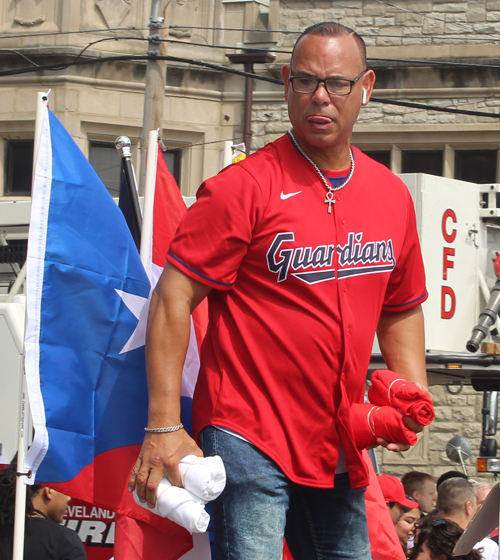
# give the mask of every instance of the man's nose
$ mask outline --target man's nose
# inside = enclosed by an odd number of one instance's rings
[[[313,95],[313,100],[319,103],[328,103],[330,100],[330,95],[326,88],[326,83],[324,82],[319,82],[316,90]]]

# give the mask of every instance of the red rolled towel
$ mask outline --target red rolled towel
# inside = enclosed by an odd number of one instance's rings
[[[413,445],[417,442],[417,435],[406,427],[403,421],[403,415],[394,408],[390,406],[378,406],[368,403],[352,404],[351,411],[351,424],[353,429],[354,437],[357,446],[360,450],[377,444],[377,438],[382,438],[392,443],[401,443]]]
[[[409,416],[418,423],[424,426],[430,424],[435,416],[432,400],[420,389],[412,383],[406,380],[394,372],[389,370],[375,370],[371,377],[372,385],[368,392],[368,399],[370,403],[382,406],[388,405],[400,410],[405,415]]]

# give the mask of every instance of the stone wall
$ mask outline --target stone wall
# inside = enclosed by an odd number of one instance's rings
[[[261,148],[269,142],[274,140],[287,131],[291,126],[288,116],[288,109],[285,100],[281,103],[264,103],[254,104],[254,108],[252,114],[252,151]]]
[[[453,437],[459,435],[466,437],[470,441],[472,448],[471,457],[465,462],[469,475],[477,479],[482,478],[492,478],[491,474],[476,474],[476,460],[479,455],[479,448],[481,439],[482,419],[481,413],[482,405],[482,393],[478,393],[469,386],[449,386],[431,386],[431,391],[433,395],[436,409],[436,418],[429,428],[425,430],[416,446],[407,452],[403,453],[392,453],[378,448],[377,455],[381,472],[399,477],[409,470],[417,470],[427,472],[436,477],[449,470],[462,470],[459,464],[451,462],[447,457],[445,451],[447,442]]]
[[[500,0],[466,0],[462,1],[438,0],[413,0],[398,2],[399,6],[390,3],[367,0],[303,1],[281,0],[281,17],[282,31],[297,32],[312,24],[322,21],[337,21],[354,29],[364,38],[368,46],[431,45],[452,44],[461,43],[466,39],[468,43],[476,41],[483,43],[489,34],[500,34]],[[282,46],[292,46],[295,37],[287,34],[283,39]],[[489,37],[490,42],[497,41],[496,37]]]
[[[491,123],[491,118],[471,115],[441,112],[372,102],[360,112],[357,124],[404,124],[425,123],[430,125],[441,123]],[[491,113],[499,113],[500,99],[494,98],[440,98],[422,99],[416,98],[411,101],[432,106],[466,110],[471,111],[481,111]]]
[[[478,116],[443,112],[370,102],[368,106],[362,108],[357,123],[357,127],[365,125],[413,125],[418,124],[430,126],[435,125],[458,125],[468,123],[479,123],[492,124],[492,118]],[[252,152],[283,134],[290,126],[286,101],[281,102],[277,101],[254,103],[252,115]],[[492,97],[458,97],[432,98],[416,97],[411,99],[412,102],[439,107],[480,111],[496,114],[500,113],[500,98]],[[498,124],[495,119],[493,123]]]

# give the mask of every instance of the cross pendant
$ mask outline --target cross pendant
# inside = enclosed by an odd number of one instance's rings
[[[333,204],[335,204],[335,199],[333,198],[331,199],[327,197],[327,198],[323,201],[329,205],[328,209],[328,213],[330,213],[330,215],[332,211],[331,206]]]

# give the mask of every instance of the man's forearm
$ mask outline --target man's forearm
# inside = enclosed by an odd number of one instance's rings
[[[408,311],[398,313],[382,312],[377,331],[378,341],[387,367],[401,375],[409,381],[428,387],[426,371],[424,321],[421,307],[419,306]]]
[[[180,424],[180,404],[182,373],[190,336],[190,314],[209,292],[210,288],[191,279],[173,267],[167,265],[160,278],[151,301],[146,340],[146,358],[149,400],[148,427],[153,428],[173,427]],[[181,459],[188,455],[202,456],[202,452],[197,445],[183,429],[167,433],[147,433],[142,447],[129,479],[129,491],[137,490],[137,495],[142,502],[147,501],[149,508],[155,507],[157,486],[165,475],[173,485],[182,486],[178,465]]]
[[[192,281],[179,271],[167,265],[153,294],[150,307],[146,340],[146,358],[149,400],[149,427],[161,427],[180,424],[180,402],[182,373],[190,337],[190,314],[210,289]]]
[[[146,358],[149,400],[148,417],[150,427],[159,427],[180,424],[180,402],[182,371],[189,341],[189,313],[183,313],[182,305],[176,304],[174,309],[156,293],[152,298],[148,326],[146,349]]]

